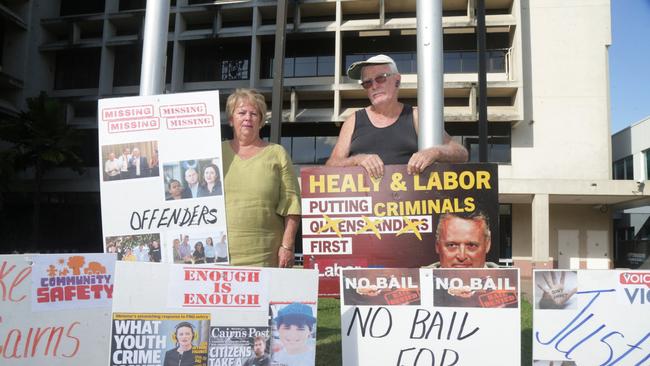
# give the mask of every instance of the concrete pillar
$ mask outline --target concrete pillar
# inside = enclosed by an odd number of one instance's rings
[[[342,12],[342,7],[341,0],[337,0],[336,5],[336,28],[335,32],[334,77],[334,101],[333,106],[332,121],[338,121],[341,110],[340,86],[343,60],[342,59],[342,36],[341,32]]]
[[[291,88],[290,97],[290,113],[289,120],[290,122],[294,122],[296,121],[296,117],[298,104],[298,97],[296,91],[294,87]]]
[[[185,43],[179,41],[179,37],[186,29],[186,22],[181,12],[177,12],[175,18],[173,45],[172,56],[172,65],[166,66],[172,68],[171,77],[171,93],[177,93],[183,91],[184,79]],[[177,7],[181,6],[180,1],[183,1],[183,5],[188,4],[183,0],[177,0]]]
[[[253,7],[253,12],[251,38],[251,52],[249,68],[249,87],[255,89],[259,83],[260,76],[261,54],[261,45],[260,38],[257,34],[258,29],[261,24],[261,18],[259,6]]]
[[[107,17],[105,17],[103,24],[101,59],[100,64],[98,96],[102,97],[111,95],[113,92],[114,57],[114,49],[106,46],[107,42],[115,33],[115,28]],[[116,4],[109,0],[106,4],[105,11],[107,12],[111,11]]]
[[[550,253],[549,244],[549,194],[535,194],[532,201],[532,256],[533,266],[537,267],[536,263],[540,262],[540,267],[545,267],[549,260]]]

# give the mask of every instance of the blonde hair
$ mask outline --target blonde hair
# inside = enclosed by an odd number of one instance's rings
[[[226,115],[228,120],[230,120],[233,114],[235,109],[240,102],[247,102],[253,105],[259,114],[261,123],[261,124],[265,124],[267,107],[264,96],[256,90],[243,88],[238,88],[227,98],[226,105]]]

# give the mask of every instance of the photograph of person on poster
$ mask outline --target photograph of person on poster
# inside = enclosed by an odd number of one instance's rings
[[[192,342],[194,338],[194,326],[188,322],[181,322],[176,325],[174,335],[176,346],[165,353],[163,366],[194,366],[194,356],[192,350],[193,345]]]
[[[274,326],[279,336],[273,348],[274,352],[272,356],[273,365],[296,366],[313,366],[315,361],[315,341],[312,334],[316,321],[314,316],[312,307],[306,304],[295,302],[280,309],[274,319]]]
[[[270,366],[270,355],[266,352],[267,344],[267,338],[263,336],[256,336],[254,339],[253,350],[254,354],[248,359],[244,362],[243,366]]]
[[[470,213],[450,213],[441,215],[438,222],[436,233],[435,251],[439,256],[439,261],[427,266],[427,268],[498,268],[497,264],[491,262],[487,262],[486,259],[491,247],[491,235],[488,217],[480,211],[475,211]]]

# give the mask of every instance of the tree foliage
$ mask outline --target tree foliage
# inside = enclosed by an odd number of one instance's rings
[[[41,92],[39,96],[27,99],[27,110],[20,113],[19,119],[7,119],[0,121],[0,138],[11,145],[9,149],[3,152],[11,160],[14,172],[31,168],[35,168],[35,179],[39,179],[38,175],[42,175],[54,167],[68,167],[79,173],[83,173],[83,161],[77,153],[80,143],[80,138],[77,130],[71,127],[66,123],[64,109],[58,101],[47,96],[46,92]]]

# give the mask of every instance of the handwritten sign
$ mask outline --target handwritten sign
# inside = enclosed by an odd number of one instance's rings
[[[341,329],[343,340],[343,366],[370,365],[418,366],[423,365],[450,366],[455,365],[520,365],[520,330],[519,275],[517,269],[344,269],[341,278]],[[507,352],[501,347],[496,344],[507,345]]]
[[[64,284],[51,286],[49,279],[44,285],[40,280],[48,277],[38,264],[57,263],[61,256],[53,255],[34,256],[12,255],[0,256],[0,364],[5,365],[85,365],[96,364],[98,359],[108,359],[108,350],[106,346],[110,341],[110,297],[106,291],[94,291],[82,284],[70,285]],[[84,258],[92,258],[107,269],[103,276],[112,276],[111,263],[115,261],[115,256],[106,254],[93,255],[81,254]],[[32,283],[43,285],[32,291]],[[32,311],[32,304],[37,304],[36,311]],[[67,278],[80,279],[73,274]],[[102,277],[102,287],[107,277]],[[39,263],[32,268],[32,261]],[[39,302],[39,298],[49,300]]]
[[[650,271],[636,270],[582,270],[578,271],[562,270],[535,270],[534,275],[535,292],[534,301],[533,357],[536,365],[569,362],[579,365],[647,365],[650,361],[650,319],[647,315],[650,308]]]
[[[442,216],[481,217],[485,222],[485,229],[491,233],[491,246],[487,254],[488,261],[498,261],[498,181],[496,164],[435,164],[419,175],[408,175],[405,165],[386,166],[384,177],[374,181],[360,168],[307,168],[301,170],[303,252],[305,256],[305,267],[318,269],[320,278],[320,295],[325,296],[338,296],[340,271],[345,268],[384,267],[397,268],[401,267],[416,268],[433,264],[440,259],[435,247],[437,227]]]
[[[222,183],[223,179],[220,141],[219,92],[213,91],[138,97],[101,99],[98,106],[101,179],[100,183],[103,232],[106,252],[115,252],[121,261],[182,263],[191,264],[217,262],[217,252],[222,263],[228,263],[226,225]]]

